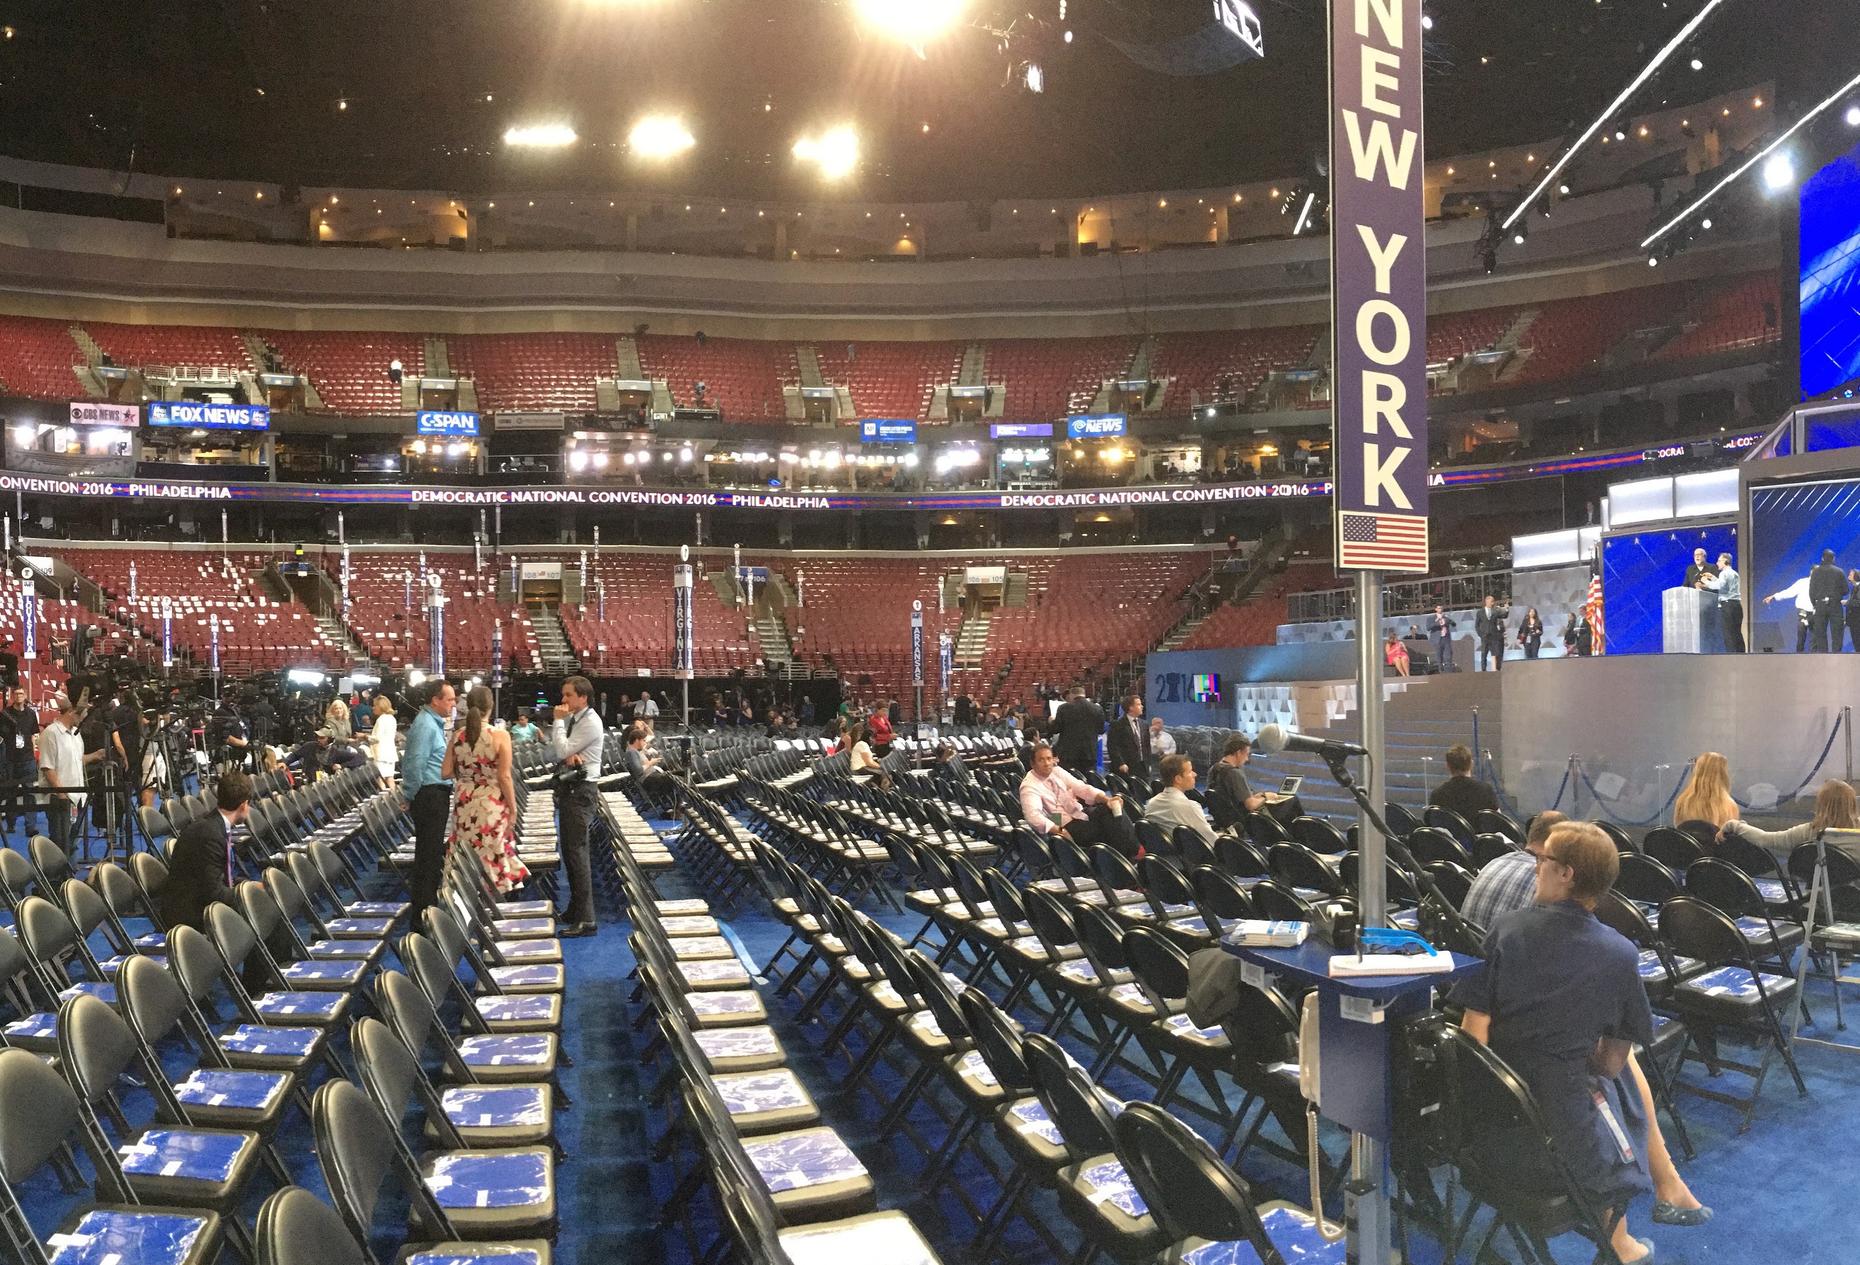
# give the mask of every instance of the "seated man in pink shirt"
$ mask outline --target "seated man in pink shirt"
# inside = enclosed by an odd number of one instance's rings
[[[1107,795],[1062,769],[1050,745],[1042,741],[1033,747],[1032,768],[1019,785],[1019,798],[1025,820],[1039,835],[1063,834],[1085,850],[1098,843],[1106,844],[1132,860],[1140,853],[1131,819],[1123,814],[1123,797]]]

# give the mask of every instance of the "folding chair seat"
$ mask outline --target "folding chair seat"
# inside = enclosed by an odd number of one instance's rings
[[[346,1000],[333,995],[279,994],[281,998],[301,998],[307,1015],[299,1024],[277,1004],[268,1019],[245,990],[212,941],[191,927],[178,926],[169,933],[169,973],[185,995],[187,1015],[176,1017],[204,1053],[210,1044],[231,1068],[306,1074],[311,1064],[320,1060],[338,1072],[328,1037],[346,1006]],[[223,983],[242,1021],[215,1033],[210,1030],[207,1017],[215,984]],[[321,1024],[306,1009],[311,1006],[338,1005]],[[143,1038],[153,1043],[160,1018],[150,1018]],[[142,1013],[126,1004],[126,1014],[140,1029]]]
[[[459,1002],[466,1022],[475,1031],[497,1034],[531,1032],[560,1032],[563,1002],[562,993],[548,993],[472,995],[436,943],[418,932],[409,932],[400,945],[403,963],[437,1012],[449,996]]]
[[[0,1049],[0,1239],[8,1244],[12,1258],[19,1261],[67,1260],[67,1248],[82,1246],[85,1263],[113,1258],[122,1265],[213,1265],[228,1227],[215,1212],[140,1203],[132,1196],[120,1167],[105,1157],[98,1161],[98,1176],[110,1202],[81,1205],[64,1216],[55,1233],[42,1237],[33,1229],[18,1193],[20,1185],[54,1158],[71,1141],[86,1141],[81,1101],[59,1072],[35,1055],[19,1049]]]
[[[1786,913],[1780,922],[1759,890],[1755,879],[1729,862],[1715,857],[1706,857],[1692,863],[1685,872],[1686,893],[1697,896],[1731,917],[1758,960],[1773,959],[1787,969],[1791,966],[1794,950],[1802,944],[1805,932],[1801,923],[1788,921]]]
[[[296,951],[308,960],[338,960],[362,962],[371,967],[378,965],[386,951],[385,932],[394,925],[391,919],[338,919],[326,924],[316,914],[302,888],[288,872],[275,866],[266,869],[262,889],[275,908],[280,925],[294,944]],[[334,923],[346,923],[348,935],[334,929]],[[364,926],[381,930],[380,935],[370,935]],[[299,923],[309,923],[310,933],[306,936]]]
[[[737,1158],[745,1177],[766,1194],[778,1219],[785,1224],[796,1225],[869,1213],[875,1204],[876,1189],[868,1170],[833,1128],[818,1126],[744,1138],[730,1127],[727,1110],[714,1086],[705,1079],[685,1077],[687,1109],[707,1151],[720,1151]]]
[[[1761,968],[1744,933],[1728,915],[1697,897],[1678,895],[1661,905],[1659,931],[1676,954],[1700,960],[1706,969],[1677,983],[1668,1003],[1686,1021],[1687,1039],[1678,1062],[1696,1056],[1715,1074],[1723,1067],[1738,1071],[1752,1078],[1751,1094],[1745,1099],[1681,1080],[1680,1088],[1744,1109],[1740,1133],[1749,1128],[1773,1054],[1781,1056],[1802,1096],[1807,1092],[1782,1023],[1782,1014],[1798,1000],[1794,976]],[[1721,1027],[1753,1037],[1764,1053],[1756,1065],[1725,1059],[1715,1037]],[[1690,1054],[1694,1045],[1700,1046],[1700,1055]]]
[[[405,1263],[423,1259],[469,1262],[516,1258],[547,1264],[551,1257],[548,1240],[511,1240],[520,1233],[553,1233],[556,1205],[552,1158],[546,1148],[522,1148],[440,1153],[421,1164],[364,1091],[347,1080],[331,1080],[319,1088],[313,1100],[312,1120],[318,1159],[335,1205],[356,1241],[367,1243],[371,1237],[380,1188],[390,1174],[396,1176],[410,1199],[410,1231],[438,1236],[439,1242],[408,1243],[397,1258]]]
[[[131,1196],[139,1202],[211,1210],[223,1217],[227,1234],[249,1258],[250,1250],[236,1213],[262,1155],[263,1139],[257,1131],[194,1127],[186,1110],[167,1087],[160,1069],[145,1054],[131,1029],[112,1008],[93,997],[78,995],[60,1008],[60,1066],[80,1102],[81,1123],[93,1161],[101,1167],[116,1167]],[[119,1079],[133,1070],[157,1096],[156,1118],[140,1130],[126,1124],[113,1096]],[[103,1129],[103,1117],[119,1120],[122,1142],[113,1149]],[[283,1088],[274,1085],[267,1091],[275,1111],[283,1102]]]
[[[865,1260],[941,1265],[933,1249],[905,1214],[889,1210],[783,1228],[774,1201],[740,1156],[728,1153],[714,1158],[713,1167],[726,1222],[748,1260],[785,1261],[823,1265],[827,1262]]]
[[[435,1087],[412,1049],[382,1021],[371,1017],[358,1021],[351,1035],[360,1083],[390,1123],[399,1123],[410,1101],[418,1101],[424,1116],[424,1137],[429,1143],[448,1150],[514,1147],[549,1144],[554,1135],[553,1096],[547,1083]]]
[[[310,1026],[322,1028],[347,1027],[351,998],[349,990],[293,988],[251,996],[232,968],[232,963],[246,963],[255,952],[261,953],[267,974],[274,980],[279,978],[275,965],[246,919],[228,905],[216,904],[208,909],[209,936],[220,957],[226,986],[246,998],[257,1023],[291,1027]]]
[[[1281,1259],[1316,1265],[1344,1265],[1348,1250],[1341,1233],[1328,1239],[1311,1213],[1284,1200],[1257,1204],[1247,1184],[1205,1140],[1175,1117],[1150,1103],[1132,1102],[1118,1116],[1113,1130],[1118,1155],[1172,1246],[1164,1257],[1186,1265],[1208,1265],[1212,1262]]]
[[[544,1079],[555,1080],[559,1058],[559,1041],[554,1033],[492,1034],[454,1038],[440,1023],[432,1003],[407,974],[384,970],[377,979],[375,997],[378,1006],[411,1049],[422,1053],[430,1041],[438,1040],[444,1065],[443,1078],[454,1083],[504,1084]]]
[[[142,888],[129,871],[111,861],[94,866],[89,877],[90,884],[104,900],[113,929],[112,943],[127,943],[134,951],[160,953],[165,947],[165,928],[155,909],[144,896]],[[146,921],[153,930],[137,933],[131,926],[131,920]],[[147,860],[156,867],[160,864],[150,855]]]
[[[288,990],[350,994],[360,988],[370,968],[368,958],[310,957],[297,958],[301,944],[280,909],[261,883],[247,880],[236,889],[244,924],[252,935],[257,951],[262,954],[272,975]],[[239,917],[239,913],[224,905],[213,905],[207,912],[209,925],[217,930],[220,924]]]
[[[566,986],[566,973],[562,962],[531,962],[497,965],[487,960],[467,936],[462,924],[443,905],[433,905],[423,912],[423,928],[450,962],[467,961],[481,993],[562,993]]]
[[[1062,1211],[1082,1230],[1093,1245],[1121,1261],[1147,1260],[1164,1245],[1165,1235],[1115,1151],[1112,1114],[1106,1096],[1052,1039],[1034,1033],[1025,1038],[1022,1049],[1038,1096],[1059,1134],[1069,1162],[1059,1171],[1055,1185]]]

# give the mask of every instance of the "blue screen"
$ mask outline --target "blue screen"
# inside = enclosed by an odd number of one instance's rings
[[[1750,500],[1754,558],[1747,573],[1747,606],[1755,616],[1753,649],[1771,647],[1793,652],[1796,645],[1796,617],[1793,598],[1783,597],[1765,606],[1762,599],[1780,593],[1807,576],[1825,548],[1835,550],[1837,564],[1848,569],[1860,566],[1860,481],[1839,480],[1752,487]]]
[[[1704,547],[1711,562],[1721,550],[1730,550],[1738,566],[1735,531],[1729,524],[1702,528],[1658,529],[1631,535],[1605,537],[1603,544],[1603,592],[1606,654],[1659,653],[1663,652],[1664,590],[1681,585],[1695,548]]]
[[[1800,204],[1800,290],[1801,392],[1806,400],[1860,385],[1860,146],[1826,166],[1803,185]]]

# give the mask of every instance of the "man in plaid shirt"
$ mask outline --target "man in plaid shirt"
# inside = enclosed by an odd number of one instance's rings
[[[1552,827],[1567,819],[1563,813],[1547,809],[1533,820],[1522,852],[1515,852],[1495,859],[1478,872],[1462,904],[1461,914],[1483,930],[1490,930],[1497,918],[1507,913],[1530,906],[1534,900],[1537,862]]]

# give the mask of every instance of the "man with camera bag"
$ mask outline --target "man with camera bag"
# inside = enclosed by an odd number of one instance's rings
[[[436,902],[446,850],[446,830],[451,804],[453,785],[440,777],[445,753],[445,729],[457,703],[454,687],[442,678],[430,683],[428,697],[411,724],[402,763],[402,795],[408,806],[415,830],[415,860],[409,879],[412,925],[419,926],[422,912]]]
[[[592,780],[600,774],[605,730],[598,714],[590,705],[592,690],[589,680],[577,674],[563,682],[563,702],[555,707],[551,737],[552,749],[558,763],[553,778],[561,851],[570,891],[569,905],[562,915],[561,937],[591,936],[596,930],[589,847],[592,819],[598,807],[598,792]]]

